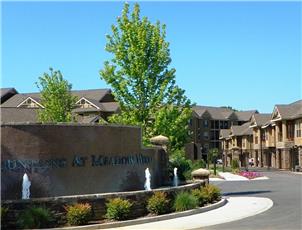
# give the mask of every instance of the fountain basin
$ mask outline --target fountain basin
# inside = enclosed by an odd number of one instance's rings
[[[43,198],[36,198],[25,200],[6,200],[2,201],[2,207],[8,208],[8,213],[7,218],[5,222],[8,228],[15,228],[15,225],[17,216],[16,214],[21,212],[29,207],[36,206],[41,206],[50,209],[52,213],[54,213],[56,218],[54,222],[59,224],[57,225],[63,226],[66,222],[65,212],[64,206],[76,203],[89,203],[92,207],[93,215],[91,220],[96,221],[103,220],[106,212],[106,208],[105,204],[108,199],[113,198],[119,197],[130,200],[133,204],[133,205],[130,217],[131,219],[144,216],[148,213],[146,208],[147,200],[152,196],[155,191],[161,191],[166,193],[168,198],[171,199],[178,193],[184,191],[189,191],[205,185],[205,181],[198,181],[190,184],[182,185],[175,187],[167,187],[154,189],[150,191],[142,190],[137,191],[121,192],[108,193],[90,194],[77,195],[69,196],[47,197]]]

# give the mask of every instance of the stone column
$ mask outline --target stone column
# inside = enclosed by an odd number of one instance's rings
[[[160,135],[158,136],[156,136],[150,139],[150,142],[155,145],[160,147],[162,148],[158,150],[160,154],[160,158],[161,163],[160,165],[162,169],[161,172],[162,172],[161,179],[161,184],[163,184],[168,181],[169,181],[169,175],[168,168],[169,156],[167,150],[167,146],[169,142],[169,140],[167,137]]]

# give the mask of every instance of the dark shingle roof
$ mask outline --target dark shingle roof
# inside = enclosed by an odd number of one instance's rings
[[[229,108],[223,107],[200,106],[193,106],[192,108],[195,113],[201,118],[207,111],[213,119],[216,120],[229,120],[231,116],[235,116],[239,121],[249,121],[253,114],[257,113],[257,110],[243,111],[237,111],[235,112]]]
[[[205,112],[208,112],[212,118],[212,119],[217,120],[228,120],[229,116],[234,112],[230,109],[221,107],[202,106],[193,106],[192,108],[195,113],[200,117],[202,117]]]
[[[1,105],[2,109],[3,107],[10,108],[15,108],[22,102],[27,98],[29,97],[28,95],[24,94],[16,94],[8,100],[2,104]]]
[[[1,108],[1,122],[5,123],[10,122],[37,122],[38,118],[38,109],[20,108]]]
[[[297,101],[287,105],[278,105],[274,106],[276,107],[278,111],[281,116],[281,119],[292,119],[302,117],[302,109],[301,111],[302,105],[302,100],[298,100],[300,101]]]
[[[256,110],[252,110],[248,111],[236,111],[235,113],[238,118],[238,120],[243,121],[249,121],[251,118],[253,114],[258,113],[258,111]]]
[[[105,96],[106,94],[110,94],[112,90],[108,89],[92,89],[88,90],[77,90],[71,91],[72,95],[79,97],[77,98],[79,99],[83,97],[92,102],[97,104],[100,103]],[[0,107],[16,107],[22,102],[29,97],[30,97],[39,102],[41,101],[41,94],[39,93],[25,93],[23,94],[17,94],[12,97],[4,103],[0,105],[2,106]]]
[[[248,135],[252,135],[253,133],[252,129],[250,128],[250,124],[252,123],[248,122],[246,123],[245,123],[240,126],[232,126],[231,128],[232,136],[239,136]]]
[[[15,88],[0,88],[1,100],[1,104],[3,103],[14,95],[18,93]]]
[[[260,127],[266,124],[268,123],[266,122],[269,122],[271,118],[271,114],[265,113],[260,113],[262,114],[258,113],[260,114],[254,114],[252,118],[252,121],[251,126],[254,127]]]

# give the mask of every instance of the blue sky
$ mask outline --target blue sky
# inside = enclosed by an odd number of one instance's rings
[[[301,99],[301,2],[144,2],[140,2],[141,14],[148,17],[152,22],[159,20],[167,25],[167,39],[170,43],[172,62],[170,66],[176,68],[176,77],[178,85],[186,90],[186,95],[194,102],[200,105],[222,106],[227,105],[240,110],[257,109],[261,112],[272,112],[274,104],[288,103]],[[110,27],[121,13],[123,2],[2,2],[2,55],[1,87],[14,87],[20,92],[32,92],[37,91],[35,83],[40,75],[48,71],[49,67],[61,70],[65,78],[72,84],[74,89],[109,88],[99,77],[99,71],[103,66],[103,62],[111,57],[104,49],[106,40],[104,35],[111,32]]]

